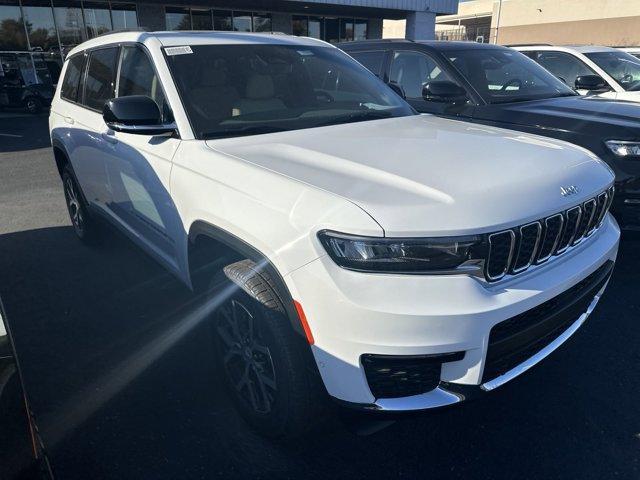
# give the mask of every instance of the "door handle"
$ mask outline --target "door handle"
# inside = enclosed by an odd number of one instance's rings
[[[73,118],[71,117],[64,117],[64,121],[68,124],[69,124],[73,125],[75,122]]]
[[[118,143],[118,140],[114,135],[113,131],[109,130],[109,131],[101,133],[101,137],[106,141],[109,143],[114,144]]]

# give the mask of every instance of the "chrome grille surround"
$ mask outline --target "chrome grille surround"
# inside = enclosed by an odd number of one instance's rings
[[[487,235],[488,245],[487,254],[484,264],[484,274],[486,281],[495,282],[503,278],[507,275],[517,275],[529,269],[531,265],[544,263],[552,257],[560,255],[577,245],[590,236],[603,224],[606,214],[612,203],[615,188],[611,186],[594,197],[563,211],[536,221]],[[519,259],[524,230],[536,224],[544,227],[538,229],[537,237],[534,248],[528,263],[522,264]],[[510,239],[508,256],[504,250],[508,237]],[[557,227],[558,217],[560,222],[559,230],[555,232]],[[547,238],[548,232],[552,232],[553,238]],[[552,242],[550,250],[548,242]],[[523,241],[532,240],[528,238]],[[545,254],[540,257],[541,252]]]
[[[548,260],[556,250],[559,242],[561,238],[564,225],[564,216],[562,212],[551,216],[544,219],[545,229],[545,237],[540,247],[540,251],[536,253],[539,255],[536,263],[542,263]],[[550,224],[558,219],[560,224],[556,232],[552,233],[551,225]],[[546,247],[547,251],[544,250]]]
[[[579,205],[569,209],[562,214],[565,219],[565,223],[560,241],[557,249],[556,254],[560,254],[567,250],[572,243],[577,231],[582,215],[582,209]]]
[[[542,224],[538,221],[536,221],[519,227],[519,241],[516,250],[517,252],[512,267],[512,273],[518,273],[527,269],[533,262],[540,242],[542,231]],[[536,227],[536,236],[534,245],[532,250],[528,257],[527,261],[522,265],[520,265],[520,256],[523,250],[522,246],[526,232],[530,227]]]
[[[488,236],[489,247],[487,257],[485,264],[485,274],[488,281],[496,281],[502,278],[507,272],[511,263],[512,263],[516,236],[514,231],[512,229],[493,233]],[[510,244],[507,262],[499,262],[504,264],[504,268],[501,269],[498,275],[492,274],[492,267],[490,263],[494,247],[493,248],[494,243],[498,237],[504,237],[506,234],[510,239]]]

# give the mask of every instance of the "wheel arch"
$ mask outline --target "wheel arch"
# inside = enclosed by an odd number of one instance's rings
[[[52,138],[52,145],[54,156],[55,161],[58,172],[62,179],[63,168],[68,164],[70,164],[69,156],[64,146],[61,141],[56,138]]]
[[[196,243],[204,237],[223,246],[237,253],[240,259],[250,259],[256,266],[258,271],[263,275],[268,275],[277,295],[281,301],[291,325],[295,332],[306,338],[304,330],[301,324],[295,307],[293,298],[280,272],[264,253],[237,236],[217,226],[201,220],[197,220],[191,225],[188,235],[188,243],[189,273],[190,279],[193,285],[191,260]]]

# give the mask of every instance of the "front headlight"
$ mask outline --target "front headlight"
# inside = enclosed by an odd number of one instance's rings
[[[609,140],[604,142],[609,149],[609,150],[619,157],[640,157],[640,141],[629,141]]]
[[[469,260],[483,258],[480,250],[484,248],[481,236],[442,237],[426,238],[394,238],[354,236],[330,231],[321,231],[318,236],[325,249],[332,259],[341,267],[354,270],[385,273],[427,273],[454,269]]]

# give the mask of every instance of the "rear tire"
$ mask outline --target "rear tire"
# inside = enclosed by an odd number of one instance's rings
[[[92,245],[96,243],[98,238],[97,226],[96,223],[89,213],[86,202],[69,164],[63,167],[62,179],[66,204],[75,234],[83,243]]]
[[[257,270],[255,264],[249,260],[242,260],[224,268],[225,276],[239,286],[213,314],[213,334],[217,360],[231,394],[243,418],[253,427],[264,435],[271,437],[289,438],[299,436],[312,428],[320,416],[324,396],[319,384],[318,375],[309,368],[309,348],[303,337],[294,332],[281,301],[267,276]]]

